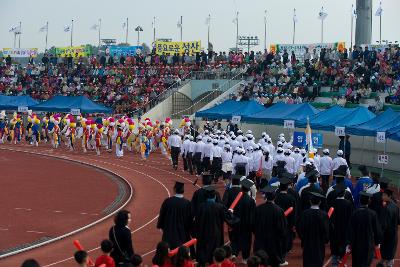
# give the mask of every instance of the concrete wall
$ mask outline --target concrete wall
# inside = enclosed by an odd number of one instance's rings
[[[218,84],[220,87],[228,82],[230,80],[220,79],[218,80],[193,80],[189,83],[191,83],[191,93],[190,97],[193,101],[195,99],[204,93],[208,91],[215,90],[215,86],[213,89],[213,84]],[[231,80],[231,84],[229,87],[234,85],[235,84],[240,81],[233,80],[232,82]]]
[[[351,162],[358,164],[364,164],[368,166],[381,167],[381,165],[377,163],[377,154],[383,154],[384,148],[384,144],[376,143],[376,138],[374,137],[351,136],[350,139],[352,149],[351,154]],[[284,126],[279,126],[260,124],[252,124],[242,123],[239,126],[243,131],[252,130],[254,135],[257,139],[261,138],[261,133],[265,131],[268,133],[275,144],[277,141],[277,137],[280,133],[284,133],[287,141],[291,135],[290,131],[282,128]],[[389,163],[385,167],[385,169],[397,171],[400,171],[400,142],[387,139],[386,151],[389,156]],[[334,132],[320,131],[314,131],[314,132],[323,134],[324,140],[324,147],[329,148],[331,153],[331,156],[334,157],[338,148],[339,138],[335,136]],[[197,120],[196,123],[201,125],[200,129],[205,123]],[[296,128],[295,131],[304,131],[304,129]],[[222,126],[226,127],[227,123],[222,121]]]

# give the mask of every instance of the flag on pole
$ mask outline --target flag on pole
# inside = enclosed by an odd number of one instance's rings
[[[156,20],[154,16],[152,23],[152,28],[155,29],[156,27]]]
[[[293,17],[293,21],[296,22],[298,22],[297,14],[296,13],[296,9],[294,9]]]
[[[211,17],[209,15],[206,19],[205,24],[208,26],[210,26],[211,21]]]
[[[381,16],[383,11],[381,4],[381,1],[380,4],[377,10],[376,11],[375,16]]]
[[[19,26],[14,26],[16,27],[12,27],[9,31],[10,32],[12,32],[16,34],[20,34],[21,32],[21,27]]]
[[[306,142],[308,150],[307,152],[310,154],[310,152],[313,153],[313,147],[312,136],[312,132],[309,121],[309,119],[307,116],[307,126],[305,131],[306,135]]]
[[[355,8],[354,9],[354,5],[352,5],[352,16],[355,18],[357,18],[357,12]]]
[[[71,27],[67,25],[68,26],[64,26],[64,32],[70,32],[71,28]]]
[[[327,18],[328,14],[329,13],[324,12],[323,7],[322,7],[318,15],[318,18],[321,20],[325,20]]]
[[[181,28],[182,26],[181,22],[179,20],[177,23],[177,28]]]
[[[127,25],[125,21],[122,25],[122,27],[124,30]]]
[[[93,30],[97,30],[99,28],[99,24],[95,24],[91,26],[90,29]]]
[[[237,24],[237,22],[238,20],[236,16],[232,21],[232,23]]]
[[[39,32],[44,32],[48,30],[48,28],[47,24],[45,25],[39,29]]]

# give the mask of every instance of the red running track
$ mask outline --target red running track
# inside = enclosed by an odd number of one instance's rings
[[[185,196],[190,199],[196,187],[189,185],[196,178],[180,171],[173,171],[168,160],[158,153],[151,154],[149,160],[144,161],[136,154],[128,153],[121,159],[117,159],[114,154],[103,153],[99,158],[92,153],[84,154],[78,151],[70,152],[62,149],[54,150],[47,147],[34,148],[24,145],[5,145],[0,148],[44,153],[50,155],[61,156],[87,163],[101,166],[116,173],[129,181],[134,189],[134,198],[126,207],[133,215],[133,223],[131,227],[133,234],[133,240],[136,253],[143,255],[145,264],[151,264],[151,256],[157,243],[161,239],[161,234],[156,228],[159,209],[163,200],[171,194],[175,179],[187,182]],[[79,239],[92,256],[96,257],[100,254],[98,245],[102,239],[107,238],[108,230],[112,224],[112,219],[108,219],[103,222],[87,230],[49,245],[26,252],[0,261],[0,266],[19,266],[24,259],[32,257],[38,259],[42,266],[76,266],[71,257],[75,251],[71,243],[75,239]],[[287,257],[290,266],[302,266],[300,242],[296,238],[293,250]],[[327,246],[325,266],[330,266],[329,246]],[[221,182],[218,186],[222,193],[223,187]],[[81,205],[88,205],[90,198]],[[395,258],[399,258],[399,249]],[[6,154],[2,153],[0,155],[8,155],[8,151]],[[258,204],[262,202],[260,198]],[[400,263],[396,260],[395,264]]]

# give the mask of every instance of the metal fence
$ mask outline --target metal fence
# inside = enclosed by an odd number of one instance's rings
[[[237,80],[241,80],[244,78],[245,72],[246,71],[242,71],[234,76],[224,83],[218,87],[208,92],[201,98],[188,107],[185,106],[187,105],[173,107],[173,110],[176,111],[171,114],[171,118],[175,119],[179,119],[183,117],[184,116],[190,115],[196,112],[201,108],[207,104],[209,103],[220,95],[228,90],[237,83]],[[180,103],[176,102],[178,103],[172,103],[177,105]]]

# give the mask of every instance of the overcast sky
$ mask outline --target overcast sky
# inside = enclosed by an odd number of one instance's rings
[[[134,29],[137,25],[141,25],[145,31],[141,35],[141,42],[151,43],[153,38],[152,21],[156,16],[156,35],[160,38],[171,38],[176,41],[180,41],[180,31],[177,27],[177,23],[181,15],[183,16],[183,41],[202,40],[202,46],[206,47],[207,37],[206,18],[210,13],[212,17],[210,39],[216,51],[226,50],[230,47],[234,47],[236,32],[236,25],[232,22],[237,9],[239,13],[239,35],[257,35],[260,39],[260,45],[253,50],[261,50],[264,45],[264,10],[267,10],[267,44],[274,43],[291,43],[293,30],[293,8],[297,9],[296,43],[314,43],[320,41],[321,24],[317,17],[322,5],[328,14],[324,24],[324,42],[345,41],[348,47],[350,42],[350,35],[351,5],[356,0],[197,0],[172,0],[166,1],[155,0],[151,1],[123,0],[106,1],[102,0],[1,0],[0,33],[0,48],[13,47],[13,34],[9,32],[10,27],[17,26],[20,20],[22,24],[21,48],[32,48],[36,47],[43,51],[45,44],[45,33],[39,33],[39,29],[49,20],[49,35],[48,40],[49,46],[68,46],[70,42],[70,34],[63,32],[63,27],[69,24],[74,18],[74,45],[98,43],[97,32],[89,29],[102,18],[102,38],[115,38],[119,41],[125,41],[125,35],[121,25],[129,16],[129,35],[128,42],[135,45],[137,41],[137,35]],[[382,39],[396,40],[400,41],[399,18],[400,0],[383,0],[382,31]],[[373,17],[373,42],[379,39],[379,17]],[[379,1],[373,0],[373,15],[378,7]]]

